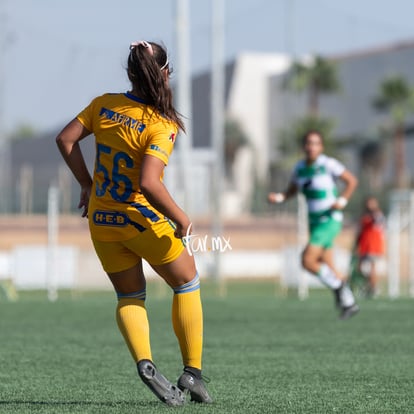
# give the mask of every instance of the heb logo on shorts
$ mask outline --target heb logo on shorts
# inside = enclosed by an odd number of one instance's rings
[[[126,226],[129,222],[128,216],[124,213],[113,211],[102,211],[96,210],[93,214],[93,220],[94,224],[98,225],[107,226]]]

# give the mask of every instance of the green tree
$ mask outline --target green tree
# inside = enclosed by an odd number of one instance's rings
[[[36,136],[37,132],[38,133],[35,127],[31,125],[26,123],[22,123],[17,126],[10,134],[9,138],[13,140],[20,139],[30,139]]]
[[[286,129],[278,132],[278,146],[279,150],[283,155],[277,162],[271,166],[270,176],[272,181],[277,177],[282,175],[282,171],[286,171],[291,168],[296,161],[301,147],[301,139],[306,132],[310,130],[317,130],[323,134],[326,152],[333,153],[333,138],[334,120],[320,116],[319,106],[320,94],[332,94],[340,91],[340,84],[336,64],[319,56],[315,56],[313,60],[309,63],[305,63],[298,61],[293,63],[283,82],[283,88],[296,93],[306,93],[308,106],[305,115],[297,119]]]
[[[292,91],[299,92],[307,91],[308,97],[308,116],[319,117],[319,98],[321,93],[330,94],[340,91],[340,85],[336,65],[332,62],[320,56],[316,56],[310,64],[305,64],[298,61],[294,62],[288,74],[284,84],[285,88]]]
[[[387,112],[391,118],[391,133],[393,137],[394,147],[394,155],[395,181],[394,185],[398,188],[402,188],[406,187],[408,183],[407,177],[405,153],[405,124],[407,115],[414,110],[414,90],[404,77],[397,75],[384,79],[379,86],[377,94],[373,100],[373,107],[380,112]]]
[[[317,130],[321,132],[324,137],[326,151],[332,151],[332,135],[334,124],[332,120],[320,116],[319,109],[319,101],[321,93],[328,94],[337,93],[340,89],[340,83],[338,77],[337,68],[334,63],[320,56],[315,56],[311,63],[307,64],[298,61],[294,62],[284,81],[283,87],[297,93],[307,92],[308,98],[308,106],[307,113],[302,117],[296,120],[288,130],[282,130],[279,149],[284,153],[284,162],[290,163],[289,156],[292,155],[297,156],[297,151],[301,148],[300,141],[307,130]]]

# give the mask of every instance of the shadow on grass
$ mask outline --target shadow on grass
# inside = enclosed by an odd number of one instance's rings
[[[90,401],[41,401],[19,400],[0,400],[0,407],[3,406],[46,406],[55,407],[64,406],[68,406],[109,407],[118,407],[135,408],[139,407],[146,408],[151,407],[164,406],[163,402],[157,401]]]

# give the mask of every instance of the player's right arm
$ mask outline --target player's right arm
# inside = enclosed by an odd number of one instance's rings
[[[82,216],[85,217],[87,214],[89,200],[92,183],[92,179],[85,162],[79,143],[82,139],[91,134],[90,131],[86,129],[78,119],[74,119],[66,125],[56,138],[57,145],[66,163],[81,186],[80,200],[78,208],[83,208]]]
[[[173,221],[176,225],[175,236],[178,238],[182,238],[188,235],[187,232],[190,227],[191,222],[186,214],[176,203],[161,180],[165,166],[164,162],[160,158],[146,154],[143,159],[140,177],[140,189],[142,193],[152,206],[156,208],[161,213]]]
[[[268,195],[268,201],[271,203],[277,203],[275,204],[281,203],[285,201],[289,198],[293,196],[298,192],[298,188],[295,182],[291,181],[288,186],[286,190],[283,192],[270,192]]]

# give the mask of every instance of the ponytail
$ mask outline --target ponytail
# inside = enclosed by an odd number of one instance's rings
[[[154,107],[157,112],[175,123],[180,130],[185,131],[185,127],[180,115],[175,108],[173,104],[173,98],[171,89],[165,79],[165,70],[169,71],[169,63],[167,53],[165,49],[157,43],[144,41],[133,42],[130,46],[127,69],[128,77],[131,82],[133,87],[148,104]]]

